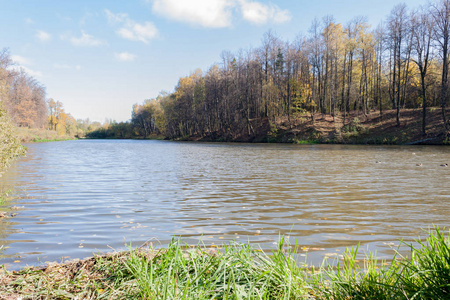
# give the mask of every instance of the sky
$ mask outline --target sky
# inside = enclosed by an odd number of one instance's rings
[[[17,66],[24,69],[46,87],[47,97],[63,102],[66,112],[77,118],[103,122],[108,118],[118,122],[130,120],[133,104],[157,97],[161,91],[172,92],[180,79],[199,68],[206,72],[214,63],[220,63],[222,51],[236,53],[241,49],[246,50],[259,47],[264,33],[270,30],[285,41],[292,41],[300,34],[306,34],[314,18],[320,19],[331,14],[338,23],[346,24],[355,16],[365,16],[370,24],[375,27],[388,16],[393,7],[400,3],[406,3],[409,9],[415,9],[427,0],[292,0],[267,1],[263,0],[56,0],[0,0],[0,49],[7,48]]]

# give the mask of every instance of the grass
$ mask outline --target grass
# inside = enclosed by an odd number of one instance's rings
[[[297,255],[298,248],[296,244],[292,245],[281,238],[277,249],[269,254],[245,244],[230,243],[218,248],[208,248],[201,244],[192,247],[184,244],[179,240],[173,240],[166,249],[139,248],[125,252],[97,256],[84,260],[61,264],[52,264],[44,268],[29,268],[16,272],[0,271],[0,298],[4,295],[20,296],[24,299],[194,299],[396,299],[450,299],[450,253],[449,234],[436,228],[428,232],[426,240],[419,239],[413,244],[402,243],[410,247],[409,259],[398,252],[390,261],[379,261],[374,254],[368,253],[363,263],[357,261],[356,256],[359,251],[358,247],[348,250],[342,260],[332,262],[324,261],[323,266],[311,267],[298,262]]]
[[[10,193],[11,193],[11,189],[7,189],[7,190],[0,186],[0,205],[4,205],[6,202],[8,198]]]
[[[58,135],[57,131],[35,128],[31,128],[17,127],[16,131],[18,139],[23,143],[32,142],[42,142],[61,141],[72,140],[75,138],[67,135],[63,136]]]
[[[321,142],[318,140],[294,140],[293,144],[304,145],[309,145],[318,144]]]
[[[72,140],[75,138],[62,138],[48,139],[34,138],[35,139],[31,140],[31,142],[35,142],[37,143],[42,142],[46,142],[63,141]]]

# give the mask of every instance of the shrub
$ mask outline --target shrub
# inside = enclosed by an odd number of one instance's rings
[[[14,133],[12,124],[10,119],[6,111],[3,107],[3,104],[0,100],[0,174],[4,172],[14,158],[21,155],[25,154],[25,149],[20,143]]]

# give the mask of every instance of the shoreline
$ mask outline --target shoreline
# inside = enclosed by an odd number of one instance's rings
[[[46,299],[50,298],[69,299],[76,297],[95,299],[135,297],[135,298],[188,299],[225,299],[231,296],[258,298],[262,294],[274,299],[284,298],[305,299],[335,299],[362,298],[367,299],[392,298],[405,299],[419,293],[425,298],[442,299],[450,295],[450,288],[447,283],[450,278],[450,252],[449,232],[435,227],[433,231],[429,231],[426,240],[416,240],[420,246],[414,247],[411,243],[411,259],[400,255],[394,256],[390,262],[378,260],[374,253],[367,253],[364,262],[357,260],[358,247],[345,252],[337,264],[326,261],[320,266],[310,266],[301,263],[296,259],[298,246],[287,243],[282,236],[276,249],[270,255],[246,244],[227,243],[216,249],[185,245],[179,240],[174,240],[165,248],[141,247],[127,251],[102,254],[79,260],[72,260],[61,264],[53,263],[43,267],[30,267],[17,271],[7,271],[4,267],[0,269],[0,299]]]
[[[358,111],[352,111],[345,116],[338,113],[334,115],[317,113],[293,116],[290,120],[286,117],[280,117],[273,120],[266,118],[248,120],[248,125],[239,127],[198,133],[185,136],[167,136],[163,134],[151,134],[147,137],[139,136],[116,136],[113,131],[109,132],[103,128],[101,133],[94,131],[87,134],[87,139],[116,139],[159,140],[213,142],[275,143],[302,144],[347,144],[370,145],[450,145],[450,132],[446,132],[442,123],[440,111],[432,108],[428,109],[427,118],[427,131],[425,136],[422,132],[422,110],[418,109],[402,109],[400,117],[400,126],[397,126],[395,110],[386,110],[381,113],[373,110],[363,114]]]

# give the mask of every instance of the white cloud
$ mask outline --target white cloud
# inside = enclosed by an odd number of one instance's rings
[[[267,5],[259,2],[254,1],[240,0],[241,7],[241,11],[244,19],[252,23],[258,24],[262,24],[266,23],[270,21],[276,23],[281,23],[289,21],[291,19],[291,15],[289,11],[285,9],[284,10],[280,8],[275,4],[271,4]]]
[[[120,37],[134,41],[139,41],[143,42],[147,44],[152,39],[158,36],[158,31],[154,24],[150,22],[138,23],[133,20],[129,18],[128,14],[123,13],[115,14],[108,10],[105,10],[108,20],[110,24],[115,25],[119,24],[121,26],[116,32]]]
[[[32,24],[35,22],[30,18],[26,18],[25,21],[26,24]]]
[[[27,73],[29,75],[36,78],[42,78],[43,76],[42,72],[33,70],[28,67],[26,67],[34,64],[28,59],[24,57],[17,55],[12,55],[11,58],[16,65],[12,65],[11,69],[16,71],[18,72],[23,71]]]
[[[121,13],[115,14],[110,11],[107,9],[105,9],[105,12],[107,16],[109,22],[113,24],[115,24],[123,22],[129,19],[127,14],[123,13]]]
[[[120,53],[115,53],[115,56],[117,60],[126,62],[130,61],[134,61],[136,57],[136,55],[127,52],[124,52]]]
[[[46,32],[41,30],[37,30],[37,32],[35,36],[41,41],[44,42],[49,41],[51,38],[51,34],[50,34]]]
[[[75,46],[99,46],[105,44],[105,42],[98,39],[84,32],[83,31],[80,37],[67,36],[63,36],[60,38],[64,40],[68,40]]]
[[[55,63],[54,65],[53,63],[53,67],[56,69],[74,70],[78,70],[77,71],[81,69],[81,66],[79,65],[73,66],[65,64],[59,64]]]
[[[232,14],[232,10],[236,3],[234,0],[185,0],[181,1],[177,0],[153,0],[153,11],[170,19],[178,21],[186,22],[191,24],[200,25],[204,27],[217,28],[227,27],[231,25]]]
[[[244,19],[252,23],[261,25],[269,22],[278,23],[288,22],[291,18],[291,14],[287,9],[282,9],[273,3],[265,4],[260,1],[242,0],[185,0],[181,1],[177,0],[146,0],[154,3],[152,7],[154,12],[173,20],[211,28],[220,28],[232,26],[233,11],[240,11]]]
[[[17,55],[12,55],[11,58],[15,63],[22,65],[28,65],[32,63],[26,58],[18,55]]]
[[[33,70],[23,66],[20,68],[24,69],[25,72],[31,76],[41,78],[43,76],[42,72]]]
[[[12,69],[18,72],[23,71],[29,75],[30,76],[37,78],[42,78],[43,76],[42,72],[33,70],[27,67],[21,65],[19,66],[13,67]]]
[[[124,38],[135,41],[140,41],[146,43],[157,36],[158,32],[157,28],[153,24],[149,22],[145,22],[144,24],[132,23],[127,23],[125,27],[120,28],[117,32],[118,35]]]

